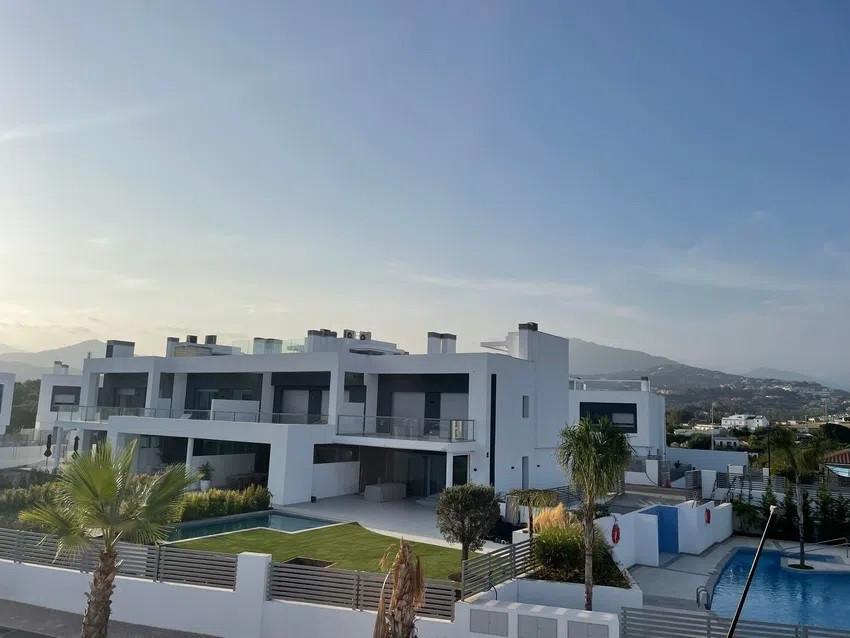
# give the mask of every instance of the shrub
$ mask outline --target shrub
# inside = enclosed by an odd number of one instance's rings
[[[47,500],[54,488],[52,482],[26,487],[15,488],[0,490],[0,514],[16,516],[18,512],[40,502]]]
[[[268,509],[271,502],[271,494],[267,488],[257,485],[252,485],[242,490],[232,490],[212,489],[205,492],[191,492],[184,495],[182,512],[180,520],[184,522],[202,519]]]
[[[584,582],[584,551],[582,527],[578,524],[571,524],[563,528],[553,527],[542,530],[534,540],[534,555],[540,567],[535,575],[538,579],[566,582]],[[594,584],[627,588],[630,584],[611,556],[609,547],[600,534],[596,532],[594,540],[593,559]]]
[[[545,529],[554,528],[565,528],[576,521],[574,515],[566,509],[562,502],[553,507],[545,508],[538,513],[534,520],[534,524],[535,532],[541,532]]]

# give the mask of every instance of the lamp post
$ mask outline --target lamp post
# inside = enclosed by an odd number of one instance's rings
[[[766,538],[769,526],[777,507],[776,505],[771,505],[768,518],[765,524],[764,530],[758,546],[740,599],[737,606],[735,614],[727,634],[727,638],[732,638],[739,620],[751,583],[759,561]]]

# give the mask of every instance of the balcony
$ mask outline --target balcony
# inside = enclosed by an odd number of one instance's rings
[[[165,418],[187,420],[206,420],[265,423],[292,424],[328,424],[328,416],[320,414],[290,413],[279,413],[248,411],[241,412],[236,411],[179,409],[171,408],[150,408],[91,406],[69,406],[59,411],[57,418],[60,422],[76,421],[81,422],[104,423],[114,416]]]
[[[339,415],[337,425],[337,435],[385,438],[394,438],[410,440],[457,442],[474,441],[474,420],[464,419],[443,419],[381,416]]]

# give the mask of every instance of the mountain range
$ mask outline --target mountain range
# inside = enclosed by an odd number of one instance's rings
[[[27,352],[19,351],[9,346],[0,345],[0,371],[14,373],[18,381],[38,378],[42,375],[52,371],[54,361],[61,361],[69,366],[70,373],[79,373],[82,368],[83,361],[90,352],[92,357],[103,357],[105,352],[105,343],[97,340],[89,340],[63,347],[34,352]]]

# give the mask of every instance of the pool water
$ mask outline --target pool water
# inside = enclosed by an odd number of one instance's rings
[[[753,579],[742,614],[742,619],[796,625],[808,625],[834,629],[850,629],[850,615],[847,610],[850,599],[850,573],[799,573],[781,567],[779,551],[764,551]],[[733,617],[755,553],[754,549],[742,549],[737,551],[724,567],[715,586],[711,610],[720,617]],[[830,557],[814,555],[806,556],[806,561],[831,561]]]
[[[275,512],[263,512],[233,519],[201,521],[184,524],[176,528],[170,536],[169,540],[173,541],[193,538],[260,527],[292,532],[316,528],[331,524],[330,521]]]

